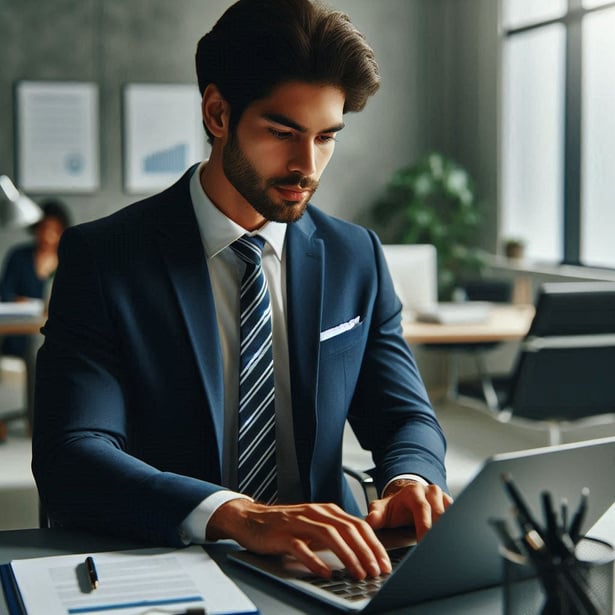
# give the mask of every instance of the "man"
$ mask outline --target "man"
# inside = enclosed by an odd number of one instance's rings
[[[400,307],[376,236],[363,228],[329,217],[308,203],[333,152],[345,111],[359,111],[380,84],[372,50],[344,15],[314,5],[308,0],[242,0],[231,7],[199,44],[196,57],[204,126],[213,147],[208,161],[190,170],[171,189],[100,220],[68,230],[63,239],[45,336],[38,360],[33,466],[41,498],[53,522],[175,545],[230,537],[257,552],[293,554],[319,575],[331,573],[314,551],[323,545],[332,549],[357,578],[390,572],[390,562],[373,529],[414,524],[419,539],[449,504],[443,461],[446,445],[413,359],[401,335]],[[341,468],[342,433],[347,418],[364,446],[373,452],[381,498],[372,504],[366,520],[361,520]],[[263,333],[252,359],[245,350]]]

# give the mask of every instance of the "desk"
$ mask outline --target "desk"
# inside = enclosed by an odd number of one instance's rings
[[[259,609],[262,615],[340,615],[341,611],[336,610],[277,583],[227,561],[226,554],[235,547],[232,543],[221,543],[208,546],[207,551],[217,562],[225,573],[233,579]],[[0,531],[0,564],[9,562],[13,559],[64,554],[138,548],[145,545],[79,532],[56,529]],[[486,590],[428,603],[411,608],[406,608],[392,612],[401,615],[432,615],[437,612],[449,615],[493,615],[502,611],[499,587]],[[3,595],[0,590],[0,615],[9,615]]]
[[[46,323],[46,316],[35,316],[37,317],[6,318],[4,317],[0,318],[0,336],[13,335],[27,335],[38,334],[41,328]]]
[[[523,339],[529,331],[535,310],[533,305],[517,304],[494,304],[491,308],[488,319],[484,322],[463,324],[444,324],[403,321],[403,338],[410,344],[422,344],[436,350],[441,349],[452,352],[449,371],[447,397],[455,400],[458,396],[459,368],[459,350],[465,345],[498,343],[508,341],[517,341]],[[483,394],[489,408],[497,408],[498,404],[493,384],[485,366],[482,354],[475,352],[474,357],[476,361]]]
[[[466,324],[439,324],[408,321],[403,321],[403,334],[406,341],[411,344],[447,345],[454,344],[485,343],[520,340],[526,335],[530,327],[534,314],[534,307],[530,305],[499,305],[495,304],[491,309],[489,317],[485,322]]]
[[[0,564],[7,563],[13,559],[64,554],[138,548],[144,545],[86,533],[56,529],[0,531]],[[239,567],[226,560],[226,554],[235,547],[233,543],[216,543],[207,547],[208,552],[218,563],[226,574],[231,577],[256,605],[263,615],[338,615],[342,613],[313,600],[248,570]],[[501,588],[495,587],[400,609],[392,613],[408,615],[433,615],[440,612],[449,615],[493,615],[502,612]],[[593,536],[615,543],[615,503],[588,533]],[[0,615],[8,615],[8,611],[2,594],[0,594]]]

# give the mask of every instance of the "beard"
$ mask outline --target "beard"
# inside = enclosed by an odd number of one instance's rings
[[[267,220],[284,223],[294,222],[301,218],[311,197],[318,187],[318,181],[298,174],[289,174],[289,176],[266,179],[261,176],[247,158],[239,145],[235,134],[231,134],[227,143],[224,147],[222,160],[224,173],[231,184],[253,208]],[[298,187],[310,193],[300,201],[291,201],[282,199],[277,203],[268,196],[268,189],[275,186],[290,187],[288,186]]]

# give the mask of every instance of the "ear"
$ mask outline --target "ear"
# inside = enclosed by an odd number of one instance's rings
[[[226,135],[229,125],[230,113],[230,109],[229,105],[220,92],[216,85],[210,83],[204,90],[201,104],[203,121],[208,129],[216,138],[220,138]]]

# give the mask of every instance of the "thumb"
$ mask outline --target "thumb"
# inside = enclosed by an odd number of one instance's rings
[[[366,522],[374,529],[380,529],[384,527],[385,517],[385,512],[386,504],[381,500],[375,500],[370,503],[368,515],[366,517]]]

